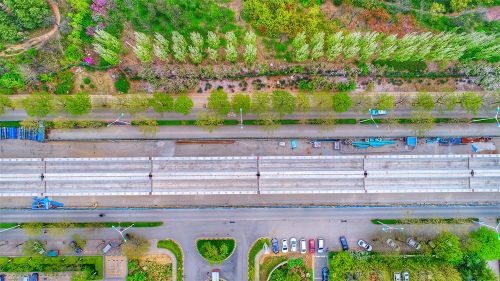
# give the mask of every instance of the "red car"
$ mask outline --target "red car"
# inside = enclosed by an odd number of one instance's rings
[[[315,253],[316,249],[315,246],[315,240],[313,239],[309,239],[309,253],[311,254]]]

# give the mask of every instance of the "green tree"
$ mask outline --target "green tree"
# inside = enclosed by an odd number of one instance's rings
[[[464,10],[468,7],[470,0],[451,0],[450,3],[451,9],[455,12],[459,12]]]
[[[265,93],[256,93],[252,95],[251,106],[252,113],[259,115],[270,111],[271,107],[271,98],[269,94]]]
[[[2,95],[0,95],[0,116],[4,114],[7,107],[8,108],[13,108],[13,105],[9,97]]]
[[[436,15],[438,14],[442,14],[446,13],[446,9],[444,5],[442,3],[434,2],[433,2],[431,6],[430,11],[431,13]]]
[[[149,104],[153,110],[154,112],[159,113],[163,116],[164,112],[172,112],[174,109],[174,100],[173,98],[170,94],[155,92],[149,100]]]
[[[4,0],[3,2],[14,14],[16,23],[25,29],[31,30],[43,26],[47,22],[47,18],[50,18],[50,10],[47,1],[41,0]]]
[[[439,234],[434,240],[435,245],[434,252],[438,258],[451,263],[455,265],[459,264],[462,260],[463,255],[460,246],[460,242],[458,237],[454,234],[450,232],[444,231]]]
[[[341,251],[334,256],[332,260],[330,260],[330,267],[332,270],[332,274],[334,278],[334,280],[343,280],[344,277],[345,279],[346,274],[351,271],[354,265],[354,261],[350,254],[348,252],[342,251]]]
[[[213,112],[211,112],[203,111],[198,114],[196,122],[196,125],[205,129],[206,130],[211,133],[214,130],[218,127],[222,125],[223,125],[223,121],[217,113]]]
[[[471,114],[476,115],[481,108],[483,103],[482,97],[480,95],[470,92],[461,95],[460,99],[460,103],[461,107]]]
[[[187,53],[187,43],[183,35],[176,31],[172,31],[172,51],[174,59],[178,61],[179,62],[185,62]]]
[[[136,43],[136,45],[132,47],[134,52],[136,56],[140,61],[144,63],[148,63],[152,61],[153,56],[153,44],[151,38],[145,34],[140,32],[134,32],[135,39]]]
[[[329,111],[333,108],[333,101],[332,97],[329,93],[325,92],[320,92],[312,95],[312,102],[313,106],[316,111],[324,112]]]
[[[395,102],[395,98],[393,95],[385,94],[387,93],[382,93],[376,97],[374,106],[378,109],[383,110],[390,110],[394,109]]]
[[[207,46],[208,44],[207,53],[209,58],[213,61],[217,61],[218,57],[218,51],[220,44],[220,40],[216,33],[212,32],[213,31],[208,31],[207,36]]]
[[[282,117],[287,114],[291,114],[294,112],[296,104],[295,99],[295,97],[290,93],[286,91],[278,90],[277,91],[273,91],[272,96],[272,109],[281,117]]]
[[[431,111],[434,109],[435,105],[434,99],[433,98],[431,94],[427,93],[419,93],[416,98],[414,102],[414,105],[416,109],[420,110]]]
[[[304,93],[298,93],[296,97],[296,111],[300,112],[305,113],[309,112],[311,109],[310,101],[310,97],[308,94]]]
[[[118,65],[120,62],[120,55],[122,51],[122,46],[120,41],[114,36],[101,29],[100,29],[95,32],[94,39],[94,44],[93,42],[94,49],[100,56],[103,59],[107,62],[112,65]]]
[[[181,95],[175,100],[174,107],[175,112],[180,113],[184,115],[188,115],[190,113],[193,106],[193,102],[189,96],[185,95]]]
[[[238,113],[240,112],[240,108],[242,109],[242,113],[245,114],[249,112],[251,104],[251,99],[249,95],[240,93],[238,94],[233,95],[231,105],[232,105],[232,109],[234,113]]]
[[[337,93],[333,95],[333,104],[332,106],[334,111],[339,113],[344,112],[346,112],[351,108],[352,104],[352,100],[349,94],[348,94],[344,92],[340,92],[342,93]]]
[[[149,103],[147,95],[142,94],[130,94],[128,95],[122,95],[117,98],[112,105],[112,108],[119,113],[127,112],[132,115],[134,115],[138,113],[147,111],[149,107]]]
[[[411,118],[411,123],[416,136],[423,137],[424,137],[428,131],[429,131],[433,128],[435,123],[435,119],[431,112],[427,111],[416,111],[412,113]]]
[[[500,241],[498,238],[498,233],[486,227],[482,227],[470,233],[470,237],[476,242],[474,248],[473,246],[473,251],[485,260],[496,260],[500,259]]]
[[[162,35],[158,33],[155,33],[154,36],[153,52],[156,57],[162,61],[166,61],[168,60],[169,52],[169,43],[167,39]]]
[[[50,93],[44,92],[34,92],[22,100],[22,105],[28,115],[34,117],[41,117],[39,118],[45,117],[53,111],[55,107],[54,101],[54,97]]]
[[[122,248],[123,254],[128,257],[126,258],[132,259],[136,259],[141,257],[146,254],[150,247],[150,244],[148,240],[144,237],[139,235],[128,233],[127,236],[127,241],[121,246]]]
[[[64,109],[65,107],[66,111],[72,115],[80,115],[87,114],[90,110],[92,106],[90,95],[86,92],[79,92],[78,94],[63,97]]]
[[[45,254],[45,246],[43,242],[38,240],[30,239],[30,240],[25,241],[22,249],[23,255],[30,256],[41,256],[44,252]]]
[[[213,90],[208,98],[207,108],[218,114],[222,115],[223,116],[227,115],[230,111],[231,109],[231,105],[228,99],[227,93],[221,89],[219,90]]]

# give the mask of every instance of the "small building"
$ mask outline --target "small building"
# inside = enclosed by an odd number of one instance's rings
[[[218,269],[214,269],[213,271],[212,269],[211,276],[211,281],[218,281],[220,280],[219,273],[220,275],[220,270]]]

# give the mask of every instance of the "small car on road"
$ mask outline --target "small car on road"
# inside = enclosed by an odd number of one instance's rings
[[[357,244],[361,247],[365,249],[365,250],[369,252],[372,251],[372,246],[363,240],[359,239],[361,240],[358,240]]]
[[[329,279],[328,280],[329,276],[329,271],[327,267],[323,267],[322,270],[322,281],[328,281]]]
[[[290,239],[290,251],[293,252],[297,252],[297,239],[293,237],[291,238]]]
[[[400,251],[400,246],[395,243],[392,239],[388,238],[386,241],[387,244],[392,248],[397,251]]]
[[[271,241],[271,244],[272,250],[274,254],[278,254],[279,252],[279,247],[278,240],[275,238],[274,237]]]
[[[323,253],[324,251],[324,240],[323,238],[319,238],[317,239],[318,245],[318,253]]]
[[[282,239],[282,253],[287,253],[288,251],[288,240],[286,239]]]
[[[301,238],[300,241],[300,248],[301,254],[305,254],[307,251],[307,246],[305,238]]]
[[[339,238],[340,242],[340,243],[342,247],[343,251],[348,251],[349,249],[346,238],[344,237],[346,236],[342,236]]]
[[[410,237],[410,238],[406,239],[408,240],[406,241],[409,246],[417,250],[419,250],[421,247],[420,243],[418,242],[414,239]]]
[[[309,239],[309,252],[310,254],[314,254],[316,252],[315,241],[314,239]]]
[[[69,246],[73,249],[76,254],[81,254],[83,251],[83,249],[78,245],[76,241],[74,241],[74,240],[70,242]]]
[[[403,275],[403,281],[409,281],[409,273],[407,272],[403,272],[402,277]]]
[[[393,281],[401,281],[401,274],[399,272],[395,272],[393,275]]]

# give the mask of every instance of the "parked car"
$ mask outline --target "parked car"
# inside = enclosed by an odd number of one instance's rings
[[[30,279],[30,281],[39,281],[39,274],[37,273],[32,273]]]
[[[47,252],[47,256],[50,257],[55,257],[59,256],[59,250],[51,250]]]
[[[278,240],[275,238],[274,237],[271,241],[272,250],[274,254],[278,254],[279,252],[279,247]]]
[[[329,279],[328,280],[329,276],[329,271],[327,267],[323,267],[322,272],[322,281],[328,281]]]
[[[365,250],[369,252],[372,251],[372,247],[371,245],[367,243],[363,240],[359,239],[357,244],[361,247],[365,249]]]
[[[409,273],[407,272],[403,272],[403,273],[402,277],[403,275],[403,281],[409,281]]]
[[[109,242],[102,250],[103,254],[107,254],[112,248],[112,246]]]
[[[4,274],[0,274],[0,281],[6,281],[6,275]]]
[[[400,246],[396,244],[393,240],[389,238],[390,239],[386,239],[388,240],[386,241],[388,245],[392,248],[397,251],[400,251]]]
[[[418,242],[414,239],[410,237],[410,238],[406,239],[408,240],[406,241],[409,246],[417,250],[419,250],[421,247],[420,243]]]
[[[74,240],[70,242],[69,246],[73,249],[76,254],[81,254],[83,251],[83,249],[78,245],[76,241],[74,241]]]
[[[395,272],[393,275],[393,280],[396,281],[401,281],[401,274],[399,272]]]
[[[317,239],[318,243],[318,253],[323,253],[324,251],[324,240],[323,238],[319,238]]]
[[[314,239],[309,239],[309,253],[314,254],[316,252],[315,241]]]
[[[282,251],[283,253],[287,253],[288,251],[288,240],[286,239],[282,239]]]
[[[307,251],[307,246],[305,238],[301,238],[300,241],[300,246],[301,254],[305,254]]]
[[[342,248],[344,251],[348,251],[349,249],[346,238],[344,237],[346,236],[342,236],[338,239],[340,239],[340,241]]]
[[[297,239],[293,237],[291,238],[290,239],[290,251],[293,252],[297,252]]]
[[[387,110],[375,109],[369,109],[371,115],[375,116],[382,115],[387,115]]]
[[[23,281],[29,281],[30,275],[27,274],[23,276]]]

